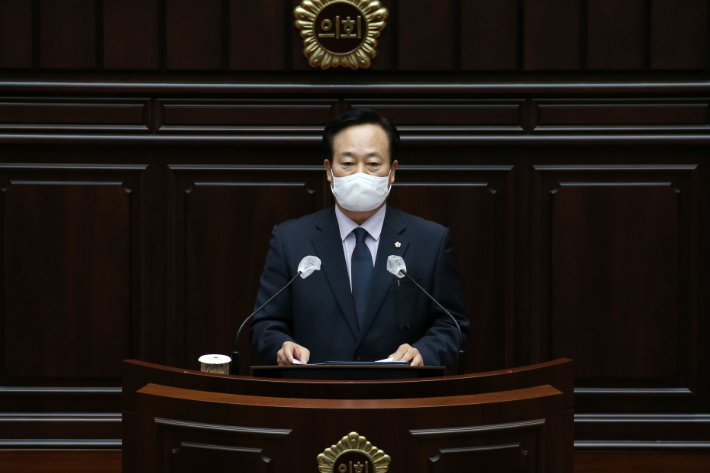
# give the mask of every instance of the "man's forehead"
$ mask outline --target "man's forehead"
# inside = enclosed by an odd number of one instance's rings
[[[334,138],[335,143],[371,144],[375,145],[387,140],[386,132],[380,126],[374,125],[359,125],[350,127],[349,127],[339,132]]]

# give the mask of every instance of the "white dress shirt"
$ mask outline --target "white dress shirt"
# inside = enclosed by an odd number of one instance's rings
[[[359,226],[344,214],[336,204],[335,211],[342,241],[349,279],[352,291],[351,261],[353,252],[356,245],[356,238],[353,230]],[[362,228],[366,230],[365,242],[371,253],[374,267],[386,211],[386,203],[378,211],[362,224]]]

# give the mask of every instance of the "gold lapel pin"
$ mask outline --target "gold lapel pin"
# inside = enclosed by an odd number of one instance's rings
[[[396,242],[395,245],[396,248],[399,248],[403,245],[399,242]]]

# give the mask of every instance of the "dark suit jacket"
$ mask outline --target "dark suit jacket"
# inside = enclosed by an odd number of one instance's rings
[[[426,365],[448,365],[455,362],[459,343],[457,330],[452,320],[435,305],[408,278],[398,279],[386,270],[386,261],[390,254],[404,257],[408,273],[425,289],[456,317],[464,337],[464,347],[469,325],[465,312],[451,238],[447,229],[440,225],[403,212],[388,205],[378,247],[365,320],[362,327],[358,327],[342,243],[334,207],[275,226],[255,308],[261,305],[296,275],[299,263],[304,256],[316,254],[322,261],[322,268],[306,279],[297,278],[291,286],[255,316],[251,330],[253,343],[263,363],[276,364],[276,356],[285,341],[293,341],[311,350],[310,362],[339,361],[372,361],[385,358],[406,342],[418,349]]]

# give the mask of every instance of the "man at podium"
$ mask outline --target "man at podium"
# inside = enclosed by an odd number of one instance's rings
[[[408,278],[398,278],[386,270],[389,255],[401,256],[406,263],[407,273],[456,318],[461,330],[464,347],[469,324],[465,312],[452,241],[447,228],[388,206],[386,202],[395,180],[399,135],[393,124],[373,110],[356,109],[333,118],[326,126],[323,139],[328,154],[324,164],[327,178],[336,201],[335,206],[274,227],[256,304],[260,306],[296,276],[299,263],[304,256],[315,255],[322,261],[322,267],[306,279],[298,279],[255,316],[251,329],[252,341],[263,363],[284,365],[331,361],[374,361],[387,358],[410,362],[412,366],[452,365],[459,349],[459,333],[453,320],[435,304]]]

